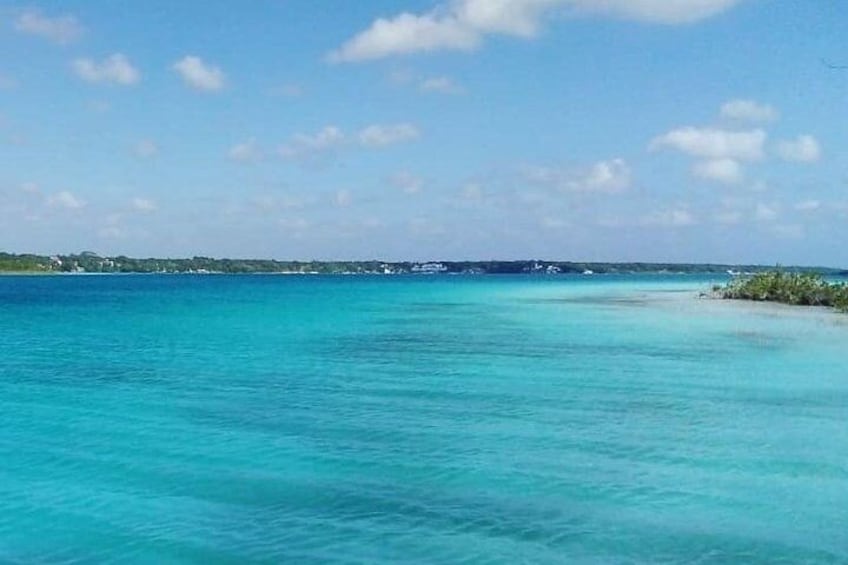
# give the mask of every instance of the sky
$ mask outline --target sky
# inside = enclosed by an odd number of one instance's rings
[[[52,254],[89,250],[108,255],[342,260],[535,259],[589,261],[668,261],[848,266],[848,3],[787,0],[329,0],[180,1],[37,0],[26,4],[0,2],[0,251]]]

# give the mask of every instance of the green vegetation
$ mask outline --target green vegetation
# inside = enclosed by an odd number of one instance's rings
[[[775,302],[793,305],[820,306],[834,307],[844,312],[848,311],[848,285],[844,283],[832,283],[825,280],[819,273],[809,273],[785,272],[781,270],[772,270],[733,280],[727,285],[716,289],[722,298]]]
[[[6,253],[0,253],[0,272],[25,273],[34,273],[49,272],[52,270],[49,258],[33,255],[14,255]]]
[[[760,273],[770,269],[766,266],[746,265],[643,263],[595,263],[532,260],[500,261],[387,262],[383,261],[287,261],[252,259],[218,259],[206,257],[178,258],[134,258],[123,256],[104,257],[89,251],[76,254],[47,256],[0,253],[0,272],[31,273],[172,273],[275,274],[425,274],[432,273],[455,274],[581,274],[590,272],[596,274],[724,274],[728,272]],[[846,271],[821,268],[812,269],[794,268],[793,272],[821,272],[833,276],[848,275]]]

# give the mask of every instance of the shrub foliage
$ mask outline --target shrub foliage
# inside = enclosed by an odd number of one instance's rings
[[[810,273],[789,273],[779,270],[774,270],[735,279],[718,291],[723,298],[778,302],[793,305],[826,306],[833,307],[848,313],[848,284],[827,282],[821,275]]]

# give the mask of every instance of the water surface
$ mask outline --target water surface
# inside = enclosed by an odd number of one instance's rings
[[[64,277],[0,277],[0,562],[326,562],[609,563],[848,562],[848,322],[830,311],[697,299],[710,280],[690,277],[478,277],[72,276]]]

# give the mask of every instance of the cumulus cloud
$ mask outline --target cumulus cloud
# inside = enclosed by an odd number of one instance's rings
[[[81,209],[85,206],[85,202],[80,199],[70,192],[68,191],[61,191],[48,197],[47,204],[52,207],[73,210]]]
[[[80,58],[73,61],[72,67],[77,76],[88,82],[114,84],[125,86],[136,84],[140,79],[140,73],[122,53],[115,53],[99,63],[89,58]]]
[[[148,159],[156,156],[159,152],[158,144],[154,141],[149,139],[144,139],[138,141],[133,148],[133,151],[137,158]]]
[[[192,88],[197,90],[209,92],[218,91],[222,89],[226,83],[226,77],[223,71],[218,67],[204,62],[201,58],[191,55],[187,55],[172,65],[172,69],[178,73],[186,84]]]
[[[698,162],[693,167],[693,174],[698,177],[727,184],[735,184],[741,182],[743,175],[741,166],[737,160],[726,158]]]
[[[623,191],[631,185],[631,172],[627,163],[621,158],[599,161],[584,170],[564,168],[536,167],[525,169],[525,178],[532,182],[552,187],[563,192],[586,192],[615,193]]]
[[[152,200],[140,197],[132,198],[131,205],[132,209],[138,212],[143,213],[151,213],[157,210],[158,208],[157,204]]]
[[[362,129],[358,135],[359,142],[364,146],[369,147],[382,147],[407,142],[420,138],[420,132],[414,125],[407,123],[398,123],[385,125],[375,124]]]
[[[816,138],[811,135],[801,135],[794,140],[785,140],[778,143],[776,150],[779,157],[786,161],[805,163],[810,163],[818,161],[821,156],[821,148],[819,143]]]
[[[422,14],[404,13],[388,18],[380,18],[327,56],[331,62],[354,62],[378,59],[390,56],[445,50],[469,51],[478,47],[487,35],[496,34],[527,38],[536,37],[545,19],[558,12],[576,16],[590,15],[670,25],[694,22],[717,14],[732,7],[742,0],[470,0],[455,0]]]
[[[353,62],[377,59],[393,55],[444,50],[459,50],[470,51],[477,47],[480,41],[479,33],[460,22],[453,15],[446,17],[435,14],[416,15],[408,13],[403,13],[391,19],[378,19],[366,30],[358,34],[328,56],[329,62]]]
[[[335,126],[326,126],[314,134],[297,134],[286,144],[282,145],[279,149],[279,154],[283,157],[289,159],[295,159],[307,157],[312,157],[322,153],[336,149],[346,143],[346,137],[342,130]]]
[[[674,149],[694,157],[709,159],[733,159],[745,161],[752,161],[762,159],[764,155],[763,149],[767,134],[761,129],[742,131],[737,131],[709,128],[683,127],[668,132],[654,139],[649,146],[653,150],[667,148]]]
[[[737,99],[724,103],[720,110],[720,115],[724,118],[739,121],[746,121],[758,123],[764,123],[773,121],[777,119],[778,113],[772,106],[745,99]]]
[[[17,31],[42,38],[57,44],[63,45],[77,41],[83,35],[84,29],[75,16],[67,15],[52,17],[46,16],[38,10],[27,10],[20,14],[15,21],[14,26]]]
[[[228,152],[228,156],[231,160],[244,163],[249,163],[259,161],[262,157],[262,151],[254,138],[249,140],[233,145]]]

